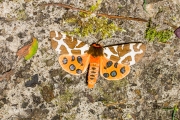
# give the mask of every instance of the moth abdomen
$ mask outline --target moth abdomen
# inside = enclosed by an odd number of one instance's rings
[[[100,64],[99,66],[100,57],[96,57],[96,58],[91,55],[90,58],[89,70],[88,75],[88,86],[89,88],[93,88],[95,83],[96,83],[98,77],[99,71]]]

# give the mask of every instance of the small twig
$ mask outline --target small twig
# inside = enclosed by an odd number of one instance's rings
[[[111,15],[105,14],[95,14],[98,16],[110,18],[115,19],[117,18],[122,19],[131,20],[145,22],[149,22],[147,20],[139,18],[128,17],[122,16]],[[71,10],[76,10],[90,14],[92,13],[92,12],[77,8],[73,7],[74,6],[67,5],[60,3],[46,3],[48,4],[44,4],[42,5],[48,6],[52,5],[59,6],[66,8],[73,9]]]
[[[116,105],[123,104],[127,102],[127,100],[122,100],[121,102],[111,103],[106,104],[106,106],[112,106]]]
[[[175,31],[178,27],[169,22],[165,20],[164,19],[164,24],[166,24],[173,28]]]
[[[173,42],[160,42],[158,41],[159,44],[171,44]]]

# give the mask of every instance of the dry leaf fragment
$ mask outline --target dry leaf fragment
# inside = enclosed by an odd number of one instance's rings
[[[38,42],[36,38],[33,38],[33,40],[30,44],[26,45],[20,49],[19,49],[17,53],[18,59],[21,59],[23,57],[26,59],[24,60],[28,60],[37,52],[38,46]]]
[[[19,49],[17,53],[18,59],[20,59],[25,56],[29,53],[29,49],[31,45],[31,43],[29,44],[24,46],[20,49]]]

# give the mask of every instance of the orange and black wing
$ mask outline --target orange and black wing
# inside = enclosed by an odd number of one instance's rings
[[[59,60],[59,62],[61,66],[63,69],[64,70],[69,73],[73,75],[79,75],[85,72],[88,67],[89,63],[90,55],[88,54],[84,54],[82,55],[60,55]]]
[[[123,64],[115,62],[115,61],[110,60],[103,56],[102,58],[101,56],[100,63],[100,75],[104,78],[108,80],[118,80],[123,78],[129,74],[130,70],[130,66],[128,65]]]

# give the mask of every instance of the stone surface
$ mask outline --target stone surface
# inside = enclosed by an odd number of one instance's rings
[[[86,79],[87,72],[79,76],[70,75],[61,69],[58,60],[59,55],[51,48],[49,32],[53,30],[61,31],[74,29],[71,25],[64,24],[64,17],[69,14],[73,15],[78,13],[76,11],[57,6],[43,6],[44,3],[53,2],[49,0],[0,0],[0,75],[11,69],[16,70],[9,81],[0,81],[0,119],[3,120],[61,120],[80,120],[109,120],[113,119],[126,120],[168,120],[172,119],[172,110],[166,110],[163,108],[173,108],[175,105],[180,106],[180,54],[180,41],[174,34],[171,38],[168,43],[148,42],[144,37],[147,23],[127,20],[116,19],[112,19],[116,24],[123,28],[126,32],[115,32],[113,37],[101,42],[105,45],[134,42],[144,42],[147,46],[147,50],[145,55],[141,61],[131,67],[131,72],[123,79],[119,81],[108,81],[99,76],[98,80],[94,88],[90,90],[87,88]],[[147,0],[146,10],[143,9],[143,0],[123,0],[117,1],[113,0],[103,1],[98,12],[101,13],[114,15],[127,16],[149,20],[151,18],[153,22],[157,25],[159,30],[172,28],[170,26],[163,24],[163,19],[177,26],[180,26],[180,13],[179,0]],[[17,61],[16,51],[27,43],[31,41],[32,36],[36,37],[39,42],[39,47],[37,53],[30,60],[26,61],[22,59]],[[70,0],[53,1],[58,2],[75,6],[75,7],[87,10],[92,4],[95,4],[95,0],[91,1],[85,0],[80,1]],[[94,36],[89,36],[86,38],[79,38],[88,43],[92,43],[96,40]],[[180,119],[180,109],[175,116],[178,119]],[[32,79],[35,84],[31,84]]]

